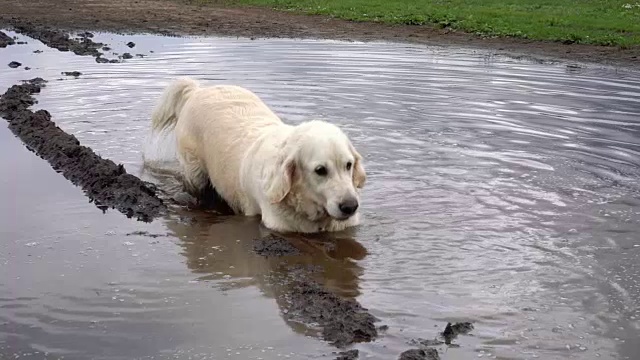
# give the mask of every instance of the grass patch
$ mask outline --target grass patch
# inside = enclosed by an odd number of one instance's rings
[[[276,9],[308,14],[325,15],[352,21],[369,21],[393,24],[424,25],[428,24],[455,29],[484,36],[516,37],[537,40],[546,40],[573,43],[628,47],[640,45],[640,0],[386,0],[224,0],[227,4],[264,6]],[[216,0],[200,0],[206,3]]]

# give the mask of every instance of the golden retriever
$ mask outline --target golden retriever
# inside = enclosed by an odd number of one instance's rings
[[[152,128],[155,133],[170,128],[175,132],[178,157],[187,191],[196,196],[210,183],[236,213],[248,216],[261,216],[262,222],[269,229],[281,232],[312,233],[326,231],[338,231],[359,224],[359,191],[364,185],[366,176],[361,157],[345,134],[336,126],[323,121],[313,120],[295,126],[284,123],[256,94],[242,87],[229,85],[203,86],[191,78],[179,78],[166,88],[152,114]]]

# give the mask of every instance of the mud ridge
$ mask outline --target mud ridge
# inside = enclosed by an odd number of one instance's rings
[[[81,145],[75,136],[66,133],[51,121],[51,115],[45,110],[31,111],[30,107],[37,102],[32,95],[40,92],[46,81],[41,78],[35,78],[9,88],[0,98],[0,115],[9,122],[9,129],[24,142],[28,149],[49,162],[51,166],[74,184],[81,187],[85,193],[96,206],[104,211],[112,207],[129,217],[148,222],[168,210],[162,200],[157,196],[155,187],[126,172],[122,165],[100,157],[89,148]]]
[[[270,283],[287,288],[278,298],[278,302],[284,305],[283,317],[288,321],[307,324],[315,324],[319,327],[322,338],[335,347],[342,348],[355,343],[370,342],[378,338],[378,330],[375,325],[379,320],[354,299],[341,297],[327,290],[313,277],[324,269],[320,266],[290,264],[288,260],[282,260],[280,271],[268,275]],[[252,251],[257,254],[266,257],[286,257],[304,254],[304,253],[285,238],[274,234],[269,235],[253,240]],[[354,359],[358,358],[357,350],[339,352],[337,359]]]
[[[13,29],[18,33],[31,37],[40,41],[49,47],[65,52],[70,51],[79,56],[92,56],[96,58],[96,62],[102,63],[115,62],[120,62],[117,60],[110,60],[103,57],[104,54],[99,50],[106,46],[105,44],[92,41],[93,34],[89,32],[84,32],[80,34],[75,38],[71,38],[68,33],[63,32],[43,26],[34,25],[28,22],[23,24],[14,25]]]
[[[314,269],[310,269],[303,267],[289,266],[285,269],[286,274],[279,282],[288,289],[283,296],[287,311],[282,315],[288,320],[310,324],[318,324],[322,329],[322,338],[334,346],[341,348],[355,343],[370,342],[377,338],[378,333],[374,323],[380,321],[371,314],[355,300],[340,297],[327,290],[313,278]]]

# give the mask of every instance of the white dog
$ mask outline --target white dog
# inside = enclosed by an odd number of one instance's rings
[[[336,126],[322,121],[314,120],[295,126],[285,124],[254,93],[241,87],[225,85],[205,87],[188,78],[182,78],[175,81],[166,89],[152,115],[152,129],[157,132],[167,128],[174,128],[179,160],[182,167],[186,190],[196,196],[210,183],[236,213],[251,216],[261,215],[263,224],[274,231],[310,233],[324,231],[337,231],[359,224],[359,189],[363,187],[366,177],[361,157],[345,134]]]

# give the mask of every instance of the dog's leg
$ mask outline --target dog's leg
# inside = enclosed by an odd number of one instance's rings
[[[209,181],[205,188],[200,195],[198,202],[201,208],[208,210],[213,210],[220,214],[225,215],[233,215],[236,213],[219,194]]]
[[[200,198],[206,190],[209,183],[208,175],[205,168],[201,163],[198,157],[188,150],[184,150],[180,155],[180,161],[183,171],[183,185],[186,191],[191,195],[197,198]]]
[[[182,181],[184,190],[190,195],[194,197],[197,202],[199,208],[209,210],[213,210],[221,214],[229,215],[233,215],[234,211],[217,192],[210,181],[208,174],[197,158],[192,153],[186,152],[179,157],[182,168]]]
[[[261,220],[264,226],[271,230],[281,232],[288,232],[292,231],[288,225],[283,221],[282,221],[274,211],[270,209],[264,209],[261,215]]]

